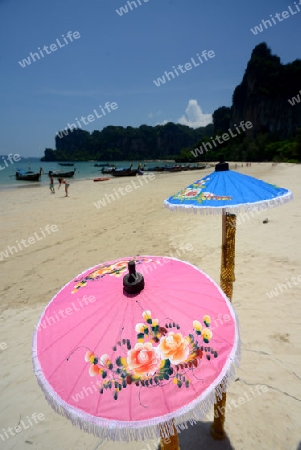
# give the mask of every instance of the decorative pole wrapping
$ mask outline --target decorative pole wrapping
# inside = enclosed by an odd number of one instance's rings
[[[233,287],[233,283],[235,279],[234,269],[235,265],[235,244],[236,222],[236,215],[223,212],[222,221],[222,249],[221,268],[220,285],[226,296],[232,301]],[[225,438],[224,424],[225,420],[226,398],[226,392],[222,393],[222,397],[220,398],[216,390],[216,402],[214,406],[214,420],[211,429],[211,434],[214,439],[221,440]]]
[[[163,433],[161,433],[160,448],[160,450],[180,450],[178,435],[178,433],[174,425],[173,428],[174,433],[172,436],[171,434],[167,437],[163,437]]]
[[[234,268],[235,266],[235,244],[236,222],[236,215],[228,213],[223,214],[223,227],[221,268],[220,285],[222,289],[231,302],[232,301],[233,287],[233,283],[235,280]]]

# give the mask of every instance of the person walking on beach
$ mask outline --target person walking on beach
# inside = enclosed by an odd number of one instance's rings
[[[49,186],[51,193],[55,193],[54,184],[54,182],[51,172],[49,172],[50,184]]]
[[[65,195],[66,193],[65,197],[68,197],[68,189],[70,185],[70,184],[65,181],[66,180],[62,178],[58,178],[59,184],[58,189],[60,188],[61,184],[65,184]]]

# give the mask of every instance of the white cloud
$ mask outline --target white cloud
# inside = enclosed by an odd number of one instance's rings
[[[198,105],[197,100],[193,99],[190,99],[184,115],[178,119],[178,123],[189,126],[189,127],[194,128],[203,127],[211,123],[212,123],[212,114],[203,114],[201,107]]]
[[[158,125],[164,125],[170,122],[173,122],[170,120],[163,120],[163,121],[159,123],[160,122],[156,123],[156,127]]]
[[[154,113],[152,112],[148,114],[149,119],[150,118],[154,118],[152,117],[161,115],[161,110],[159,110]]]

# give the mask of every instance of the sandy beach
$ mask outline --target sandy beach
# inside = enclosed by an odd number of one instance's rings
[[[1,217],[0,250],[1,257],[0,350],[0,448],[4,450],[35,449],[43,450],[96,449],[99,439],[72,426],[70,421],[54,412],[46,401],[33,372],[31,354],[33,332],[42,311],[59,289],[83,270],[105,261],[124,256],[145,255],[173,256],[196,265],[219,283],[221,244],[221,216],[190,214],[169,211],[163,204],[164,199],[213,170],[158,174],[151,179],[139,182],[130,178],[113,178],[106,182],[70,181],[69,198],[65,198],[63,186],[52,195],[47,186],[0,191]],[[227,398],[234,406],[227,411],[225,427],[228,438],[222,442],[214,442],[209,433],[210,418],[180,434],[181,450],[190,450],[198,448],[248,450],[301,450],[301,342],[300,338],[301,254],[301,165],[261,163],[249,167],[239,167],[239,171],[289,189],[294,193],[294,200],[285,205],[239,219],[236,234],[236,280],[234,287],[233,304],[239,317],[242,343],[242,358],[236,381],[231,384]],[[106,441],[98,448],[110,450],[154,450],[158,444],[154,441],[136,442],[126,444]],[[132,185],[127,194],[117,198],[116,189]],[[26,426],[13,436],[8,432],[22,422]],[[266,392],[257,395],[256,385],[267,386]],[[32,417],[34,413],[41,415],[35,422]],[[247,399],[239,404],[235,401],[241,397]]]

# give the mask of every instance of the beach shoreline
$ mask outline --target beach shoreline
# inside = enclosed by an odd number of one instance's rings
[[[46,171],[42,176],[41,181],[36,182],[20,181],[14,180],[15,184],[5,184],[0,182],[0,191],[7,191],[12,189],[40,187],[44,187],[49,185],[49,179],[48,174]],[[71,184],[84,181],[92,181],[96,178],[101,177],[107,177],[111,180],[115,178],[109,174],[102,174],[101,169],[90,166],[90,172],[85,173],[82,177],[80,171],[76,171],[74,177],[68,178]],[[185,163],[174,163],[174,161],[162,160],[155,160],[146,161],[145,159],[144,163],[150,162],[169,163],[167,164],[173,163],[176,165],[185,166],[189,164],[193,165],[198,164],[206,164],[206,169],[201,169],[188,171],[186,172],[194,174],[194,180],[199,176],[199,179],[203,177],[202,173],[207,170],[213,170],[217,162],[193,163],[195,162]],[[254,163],[250,163],[259,167],[276,167],[277,164],[283,164],[287,167],[299,165],[295,163],[280,163],[264,162],[258,163]],[[235,162],[229,161],[229,166],[230,170],[240,170],[242,166],[246,167],[246,162]],[[173,177],[175,173],[169,173],[162,171],[164,172],[155,172],[156,176],[168,175]],[[55,186],[58,185],[57,178],[54,178]],[[152,172],[145,171],[145,174]],[[127,179],[133,177],[125,177]],[[130,162],[126,163],[130,165]],[[9,176],[13,178],[13,175]]]

